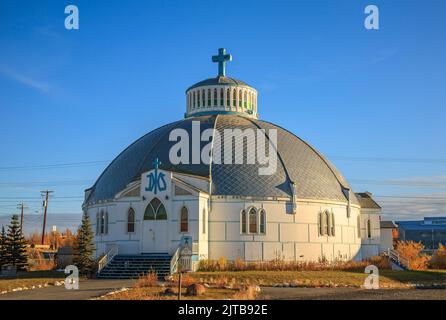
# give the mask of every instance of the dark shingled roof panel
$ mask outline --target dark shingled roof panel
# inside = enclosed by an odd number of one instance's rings
[[[199,82],[193,85],[186,90],[187,91],[194,88],[204,86],[219,85],[240,86],[244,86],[251,87],[251,86],[244,82],[240,80],[234,78],[222,76],[218,76],[214,78],[210,78]]]
[[[359,201],[361,208],[380,209],[382,208],[375,202],[370,193],[366,192],[363,193],[356,193],[356,195]]]
[[[397,227],[394,222],[390,221],[381,221],[380,224],[380,228],[383,229],[392,229],[397,228]]]
[[[153,162],[157,157],[161,162],[160,169],[183,173],[190,174],[212,179],[212,195],[230,195],[263,197],[280,196],[290,197],[291,193],[290,180],[295,183],[298,198],[307,199],[330,200],[347,202],[341,189],[350,187],[341,174],[320,154],[313,148],[293,134],[273,124],[236,115],[221,115],[214,115],[189,118],[169,124],[152,131],[136,141],[121,153],[105,170],[91,189],[87,202],[111,199],[131,182],[140,178],[141,174],[153,169]],[[223,129],[237,128],[242,129],[251,128],[255,130],[259,128],[265,129],[268,136],[268,129],[277,129],[278,156],[277,169],[274,175],[258,175],[258,168],[266,166],[258,164],[246,164],[247,152],[244,153],[244,165],[214,163],[210,166],[202,163],[173,165],[169,160],[169,150],[177,141],[169,141],[169,135],[172,130],[178,128],[185,129],[192,138],[192,121],[201,121],[200,131],[215,128],[223,138]],[[248,145],[245,139],[244,150],[251,150]],[[351,203],[357,203],[354,194]],[[202,147],[209,143],[201,142]],[[221,146],[224,150],[224,140]],[[235,147],[233,143],[233,152]]]

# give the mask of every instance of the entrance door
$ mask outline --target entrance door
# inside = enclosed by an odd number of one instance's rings
[[[143,253],[165,252],[168,252],[167,223],[167,221],[144,221],[144,232]]]
[[[169,251],[168,240],[168,226],[167,213],[165,207],[162,203],[158,198],[153,198],[150,202],[145,210],[143,226],[143,230],[142,241],[143,241],[142,248],[143,253],[167,252]]]

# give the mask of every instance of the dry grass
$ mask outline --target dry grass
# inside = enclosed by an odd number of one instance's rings
[[[192,284],[195,283],[199,283],[196,278],[191,277],[190,273],[183,273],[181,279],[182,287],[187,287]],[[178,274],[175,274],[170,282],[170,286],[177,286],[178,282]]]
[[[0,278],[0,291],[9,291],[16,288],[21,287],[21,288],[25,287],[30,288],[33,286],[37,287],[38,285],[42,286],[47,283],[53,283],[56,281],[62,281],[66,278],[63,272],[50,271],[46,270],[46,271],[19,272],[18,271],[17,278],[12,279],[6,278]]]
[[[198,270],[204,272],[227,271],[330,271],[351,271],[364,270],[365,267],[371,264],[376,265],[380,270],[392,268],[387,258],[379,256],[373,257],[369,259],[357,262],[355,261],[336,261],[330,262],[326,260],[322,260],[315,262],[284,261],[283,257],[277,256],[276,258],[270,261],[260,262],[245,262],[241,259],[237,259],[234,261],[228,261],[223,257],[216,261],[214,260],[200,260]]]
[[[368,275],[363,272],[364,270],[358,271],[260,271],[226,272],[199,272],[190,274],[199,282],[210,283],[214,285],[234,285],[239,286],[247,285],[272,286],[278,284],[287,284],[302,287],[362,287],[365,279]],[[403,288],[415,283],[423,284],[446,283],[446,272],[422,271],[410,271],[380,270],[380,286],[384,288]]]
[[[177,289],[173,288],[175,295],[163,295],[165,288],[161,287],[157,287],[155,288],[133,288],[127,291],[121,292],[113,295],[107,296],[100,298],[103,300],[177,300]],[[186,296],[186,289],[182,287],[182,300],[218,300],[229,299],[233,298],[237,291],[237,290],[226,289],[218,288],[209,288],[204,295],[198,296]]]
[[[63,279],[45,278],[40,279],[36,278],[37,279],[0,279],[0,292],[5,291],[11,291],[12,289],[21,288],[30,288],[33,286],[38,287],[39,285],[43,286],[46,284],[53,283],[58,280],[63,281]]]
[[[358,288],[362,287],[367,276],[363,271],[333,271],[326,270],[322,271],[244,271],[232,272],[228,271],[212,272],[200,272],[183,274],[182,299],[187,300],[225,299],[248,300],[256,299],[258,293],[255,290],[255,285],[268,286],[285,283],[291,286],[304,287],[353,287]],[[380,270],[380,288],[407,288],[412,284],[431,284],[446,283],[446,271],[410,271]],[[101,299],[114,300],[176,300],[178,291],[177,274],[164,287],[145,286],[137,286],[127,291],[104,297]],[[187,286],[193,283],[209,284],[205,294],[200,296],[185,296]],[[170,295],[163,294],[166,288],[170,288],[174,294]]]
[[[148,274],[140,276],[138,280],[135,285],[136,288],[157,287],[158,285],[158,280],[156,272],[149,272]]]

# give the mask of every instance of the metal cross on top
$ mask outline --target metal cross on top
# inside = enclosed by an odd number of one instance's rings
[[[212,56],[212,61],[214,62],[218,62],[218,75],[221,76],[225,76],[225,73],[226,61],[232,61],[232,55],[228,54],[226,54],[226,49],[224,48],[219,48],[218,51],[218,55],[214,56]]]

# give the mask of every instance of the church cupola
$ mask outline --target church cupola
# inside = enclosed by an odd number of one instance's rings
[[[210,78],[199,82],[190,87],[186,91],[186,109],[185,118],[213,114],[236,114],[258,119],[257,98],[257,91],[252,87],[242,81],[232,78],[226,76],[226,62],[232,61],[232,56],[226,53],[225,48],[220,48],[218,54],[212,57],[212,62],[218,63],[218,76],[214,78]]]

